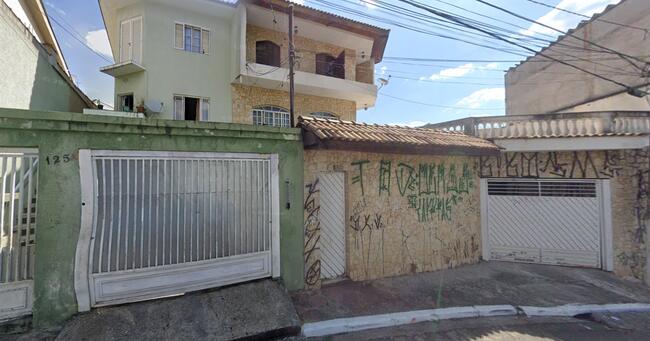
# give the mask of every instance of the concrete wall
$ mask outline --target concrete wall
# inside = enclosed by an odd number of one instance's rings
[[[650,156],[648,150],[616,150],[610,151],[549,152],[527,153],[505,153],[498,157],[482,157],[479,167],[480,177],[507,177],[579,179],[610,179],[611,203],[614,255],[614,272],[620,276],[641,280],[645,280],[647,219],[650,214],[649,197]]]
[[[87,107],[79,94],[75,92],[64,76],[63,71],[59,70],[54,57],[49,55],[47,51],[24,25],[4,2],[0,2],[0,56],[0,107],[24,109],[82,112]]]
[[[544,62],[545,58],[537,55],[506,73],[506,115],[537,114],[552,112],[625,90],[620,86],[558,63]],[[637,86],[648,81],[641,77],[642,71],[632,66],[630,62],[612,53],[598,53],[589,50],[601,49],[572,37],[568,36],[559,41],[565,45],[577,46],[585,49],[568,49],[564,46],[555,45],[543,51],[545,54],[568,60],[572,64],[615,80],[629,86]],[[610,24],[597,19],[572,32],[575,36],[630,55],[644,57],[650,55],[650,46],[646,40],[646,31]],[[626,0],[620,2],[616,7],[599,16],[600,19],[638,27],[650,28],[650,3],[646,0]],[[650,106],[646,102],[642,109],[635,107],[636,110],[650,110]],[[623,96],[634,101],[634,97],[624,94]],[[632,60],[642,68],[644,63]],[[623,105],[620,109],[626,109],[627,105]],[[586,110],[599,110],[594,107]]]
[[[320,227],[320,194],[323,190],[318,176],[325,172],[345,172],[346,242],[347,264],[346,275],[353,280],[362,280],[449,268],[478,261],[480,256],[480,225],[479,184],[476,169],[477,157],[408,155],[316,150],[305,150],[304,193],[305,239],[305,286],[310,287],[320,287],[321,248]]]
[[[237,37],[237,32],[230,32],[238,27],[231,20],[239,20],[239,16],[229,19],[217,17],[163,4],[156,4],[145,2],[139,2],[134,5],[122,8],[117,11],[116,25],[119,25],[121,21],[141,15],[143,19],[143,48],[142,63],[146,71],[117,78],[115,85],[115,94],[134,93],[135,106],[146,100],[154,100],[165,104],[158,118],[173,119],[173,98],[174,94],[198,97],[205,97],[210,99],[209,121],[222,122],[231,122],[231,98],[230,85],[234,73],[232,69],[237,64],[230,60],[239,56],[230,50],[233,46],[232,38]],[[210,51],[206,54],[194,53],[174,48],[174,31],[176,22],[188,24],[210,30]],[[119,56],[119,36],[111,37],[115,56]],[[119,34],[119,26],[113,29]]]
[[[23,147],[38,148],[41,160],[53,156],[71,155],[71,162],[54,164],[41,163],[39,172],[38,203],[36,238],[34,323],[38,328],[58,325],[77,312],[73,280],[75,253],[80,226],[81,207],[78,150],[85,149],[230,152],[275,153],[279,155],[280,180],[282,184],[280,192],[280,203],[292,202],[290,209],[281,204],[280,211],[281,275],[288,289],[297,289],[303,287],[303,271],[302,252],[303,248],[302,221],[303,168],[302,147],[298,130],[228,124],[202,123],[162,120],[146,120],[76,114],[0,109],[0,147]],[[283,184],[289,180],[289,189]]]
[[[252,110],[254,106],[271,105],[282,107],[288,110],[289,108],[288,83],[285,90],[276,90],[250,86],[236,85],[232,85],[232,102],[233,122],[237,123],[252,124]],[[330,112],[338,116],[344,120],[356,120],[356,104],[352,101],[323,97],[297,94],[295,99],[296,111],[296,117],[301,116],[306,116],[315,112]]]

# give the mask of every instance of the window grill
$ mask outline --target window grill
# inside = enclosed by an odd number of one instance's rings
[[[252,113],[253,123],[255,125],[262,125],[280,127],[290,127],[290,116],[289,112],[285,109],[279,107],[273,106],[265,106],[259,107],[253,109]]]

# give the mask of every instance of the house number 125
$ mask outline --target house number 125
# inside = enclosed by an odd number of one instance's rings
[[[56,165],[62,162],[67,163],[71,161],[71,155],[69,154],[64,154],[62,155],[56,155],[46,156],[45,160],[48,165]]]

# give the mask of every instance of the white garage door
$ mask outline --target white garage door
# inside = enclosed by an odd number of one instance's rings
[[[583,181],[577,180],[566,181],[548,180],[520,180],[502,179],[487,181],[487,243],[489,259],[601,268],[601,240],[602,222],[600,185],[596,180]]]

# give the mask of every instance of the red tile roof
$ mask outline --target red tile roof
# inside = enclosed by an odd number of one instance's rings
[[[315,148],[349,150],[389,153],[452,155],[489,155],[499,153],[499,148],[490,141],[456,132],[452,132],[423,128],[414,128],[399,126],[368,124],[342,120],[307,117],[300,117],[297,125],[303,129],[303,141],[306,148]]]

